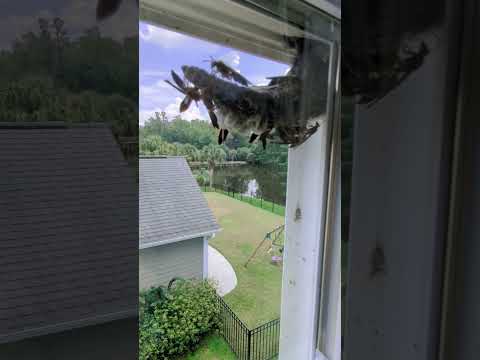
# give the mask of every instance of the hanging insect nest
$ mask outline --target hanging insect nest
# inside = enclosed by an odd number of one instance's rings
[[[264,147],[270,142],[299,146],[316,132],[326,112],[328,80],[328,57],[325,57],[325,46],[318,42],[311,42],[301,38],[287,38],[287,43],[298,51],[292,66],[285,75],[269,78],[269,85],[261,86],[254,85],[239,73],[221,61],[211,60],[211,72],[198,67],[185,65],[181,67],[184,76],[171,72],[173,82],[168,80],[165,81],[186,96],[180,104],[180,112],[186,111],[193,102],[202,102],[208,111],[212,125],[219,130],[218,143],[222,145],[230,132],[234,131],[248,136],[250,142],[260,141]]]
[[[376,0],[360,1],[347,2],[342,9],[342,69],[341,73],[342,81],[342,95],[356,98],[356,103],[370,107],[381,100],[395,89],[424,64],[426,58],[438,42],[437,31],[445,21],[445,0],[426,0],[422,2],[411,0],[385,0],[380,2]]]

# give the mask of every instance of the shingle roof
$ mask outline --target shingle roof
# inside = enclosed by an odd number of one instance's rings
[[[26,126],[0,124],[0,339],[0,343],[133,315],[137,311],[138,285],[138,189],[135,179],[135,171],[128,167],[109,129],[104,126]]]
[[[156,157],[152,158],[140,158],[140,190],[140,249],[213,233],[220,229],[198,185],[191,172],[186,160],[182,157]]]

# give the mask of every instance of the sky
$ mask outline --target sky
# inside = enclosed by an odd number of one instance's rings
[[[29,31],[38,32],[38,18],[45,18],[50,19],[57,16],[61,17],[65,22],[65,26],[70,37],[83,33],[87,29],[97,25],[102,35],[112,37],[118,41],[128,36],[136,36],[138,27],[138,9],[136,1],[132,0],[128,0],[122,1],[118,11],[112,16],[99,23],[96,18],[96,12],[97,0],[32,0],[14,1],[0,0],[0,49],[9,49],[16,38]]]
[[[283,75],[289,69],[288,65],[272,61],[230,48],[171,31],[145,23],[140,22],[139,27],[139,115],[139,122],[142,126],[147,119],[156,112],[165,111],[169,119],[179,114],[179,105],[183,98],[183,95],[166,83],[165,79],[171,79],[170,71],[173,70],[182,76],[181,65],[189,65],[210,69],[210,64],[206,61],[212,57],[217,60],[221,60],[238,71],[255,85],[265,85],[268,81],[265,77]],[[198,107],[193,103],[187,111],[181,114],[182,118],[187,120],[198,119],[208,120],[208,115],[203,105],[199,103]]]

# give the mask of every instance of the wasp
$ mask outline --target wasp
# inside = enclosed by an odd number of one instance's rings
[[[201,91],[197,87],[187,86],[185,82],[181,78],[181,77],[172,70],[171,73],[173,81],[174,79],[175,84],[174,84],[168,80],[164,81],[185,95],[185,97],[182,101],[180,105],[180,112],[186,111],[190,106],[193,100],[194,102],[202,101],[207,109],[213,126],[218,129],[218,120],[214,112],[215,108],[213,101],[210,95],[207,91]]]
[[[122,0],[98,0],[97,4],[96,13],[97,20],[102,20],[109,17],[118,10],[119,7]],[[137,4],[138,6],[138,0],[136,0]]]
[[[211,59],[206,61],[210,61],[210,66],[213,71],[219,73],[223,77],[229,80],[232,80],[244,86],[248,86],[252,83],[235,70],[220,60]]]
[[[265,149],[266,149],[267,142],[267,138],[270,133],[273,130],[270,128],[263,132],[259,135],[255,133],[252,133],[249,139],[249,143],[252,143],[258,138],[261,142],[264,150]]]
[[[429,53],[430,51],[426,43],[422,41],[417,51],[412,50],[408,46],[402,49],[402,51],[405,56],[404,58],[397,57],[395,63],[388,69],[377,74],[373,80],[369,79],[374,85],[369,89],[365,86],[360,90],[364,90],[359,100],[359,104],[365,104],[369,108],[382,99],[390,92],[397,87],[408,77],[421,66],[423,65],[425,58]]]
[[[173,79],[176,85],[172,83],[168,80],[165,80],[167,83],[185,95],[185,97],[182,101],[180,105],[180,112],[186,111],[190,106],[193,101],[197,102],[201,100],[201,93],[199,89],[195,87],[191,87],[187,86],[183,80],[181,79],[179,75],[172,70],[171,73]]]

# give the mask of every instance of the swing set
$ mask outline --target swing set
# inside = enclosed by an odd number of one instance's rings
[[[277,264],[281,262],[283,258],[283,251],[284,247],[283,245],[282,236],[284,232],[285,225],[281,225],[266,234],[263,239],[255,249],[251,256],[250,256],[244,265],[245,269],[250,262],[256,255],[258,251],[266,241],[271,241],[271,245],[268,251],[269,253],[277,249],[281,255],[272,255],[271,261],[273,264]]]

